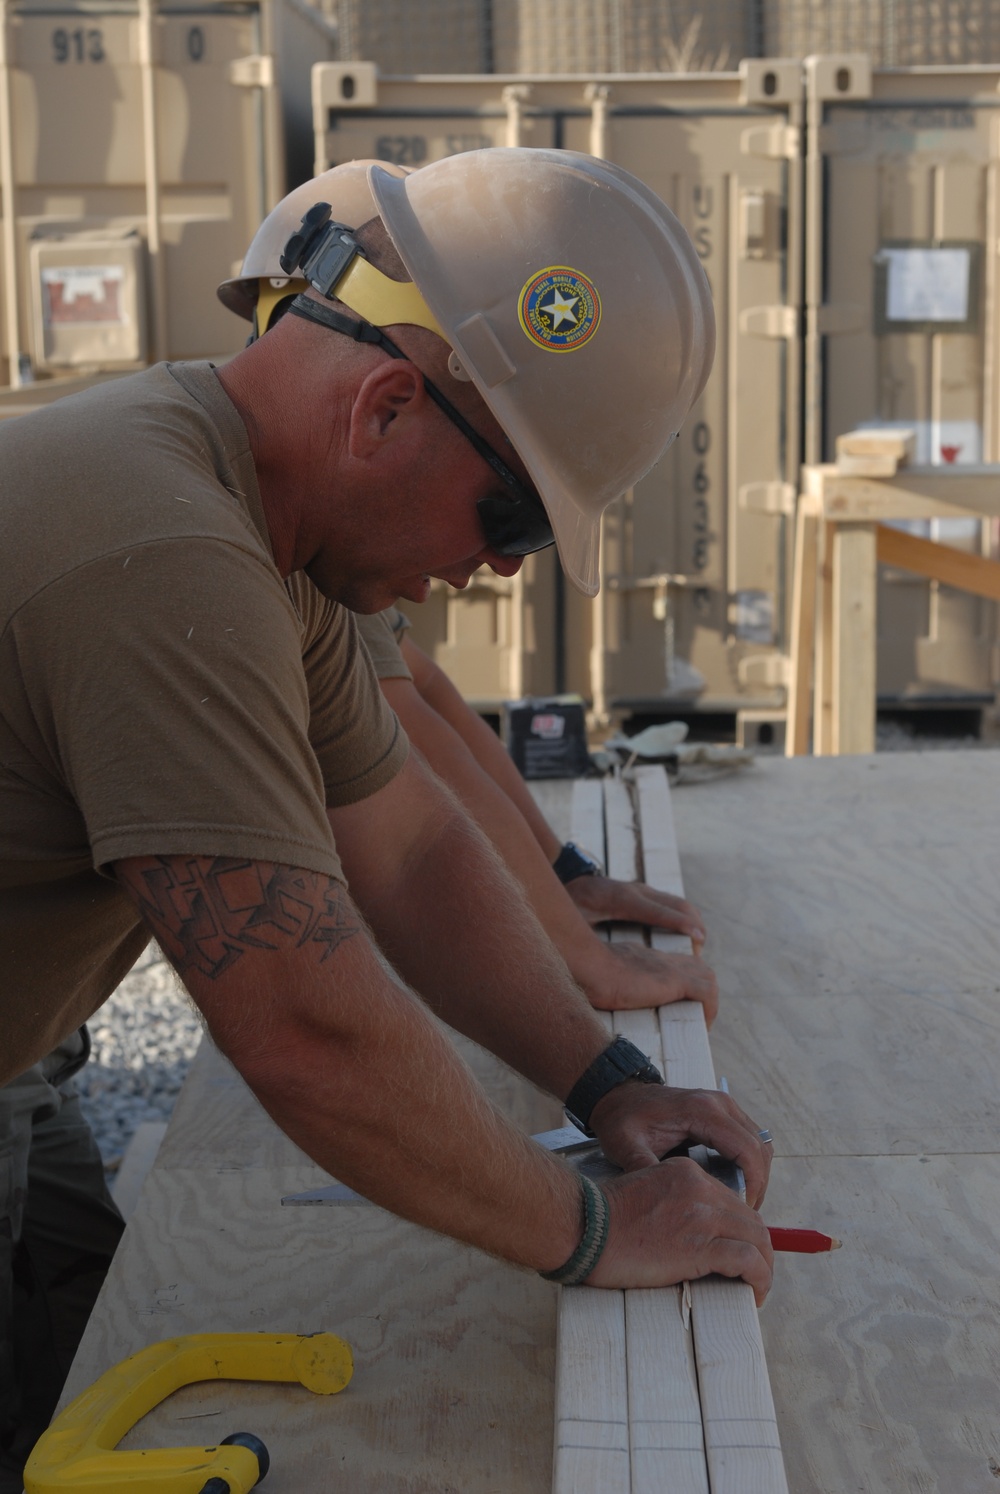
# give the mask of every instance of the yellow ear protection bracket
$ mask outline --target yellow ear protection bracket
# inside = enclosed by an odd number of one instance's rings
[[[375,326],[409,324],[423,327],[444,338],[444,333],[413,282],[400,282],[390,279],[364,259],[356,257],[335,287],[336,298]],[[307,289],[307,283],[299,275],[286,279],[260,279],[255,318],[257,336],[269,329],[275,312],[282,304]]]
[[[283,303],[306,289],[306,282],[299,277],[282,279],[276,278],[259,279],[254,321],[254,333],[259,337],[270,328],[275,311]]]

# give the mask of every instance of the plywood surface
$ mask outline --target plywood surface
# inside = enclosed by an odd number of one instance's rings
[[[991,1494],[1000,1471],[1000,1161],[999,1157],[1000,981],[996,904],[1000,875],[1000,754],[976,752],[814,760],[761,759],[747,774],[680,789],[672,799],[687,893],[705,915],[723,999],[710,1054],[682,1008],[664,1009],[660,1024],[669,1077],[713,1062],[740,1103],[775,1133],[777,1155],[764,1215],[770,1223],[812,1225],[843,1237],[846,1248],[826,1257],[779,1257],[774,1289],[760,1317],[789,1483],[795,1494]],[[371,1209],[281,1210],[280,1194],[317,1185],[323,1175],[267,1121],[230,1068],[209,1051],[199,1061],[150,1176],[71,1376],[68,1395],[141,1344],[200,1329],[333,1329],[355,1344],[358,1369],[349,1391],[322,1404],[293,1389],[218,1386],[182,1392],[129,1440],[209,1443],[237,1428],[262,1434],[274,1456],[267,1486],[279,1494],[325,1494],[341,1484],[363,1494],[546,1494],[551,1485],[556,1288]],[[695,1374],[677,1292],[625,1300],[629,1396],[643,1413],[630,1421],[632,1494],[672,1490],[685,1457],[697,1479],[699,1453],[689,1395],[672,1399]],[[526,1130],[553,1124],[553,1104],[472,1050],[469,1057]],[[684,1347],[670,1388],[643,1374],[664,1333]],[[558,834],[570,835],[568,785],[550,791]],[[611,1473],[604,1494],[621,1478],[620,1432],[609,1433]],[[730,1438],[747,1474],[746,1440]],[[726,1461],[724,1439],[713,1435],[714,1457]]]
[[[716,1069],[727,1075],[735,1097],[775,1134],[777,1155],[858,1155],[995,1152],[1000,1131],[1000,1087],[996,1080],[1000,1026],[1000,942],[997,900],[1000,877],[1000,752],[931,752],[842,760],[761,760],[745,775],[680,789],[673,798],[688,895],[704,914],[711,935],[705,953],[719,977],[723,1001],[711,1038]]]
[[[327,1401],[296,1388],[217,1385],[185,1389],[144,1420],[122,1446],[209,1444],[238,1429],[261,1435],[273,1458],[267,1486],[277,1494],[324,1494],[340,1486],[365,1494],[545,1494],[551,1483],[556,1288],[537,1277],[405,1223],[372,1206],[282,1208],[281,1196],[323,1185],[329,1179],[274,1127],[230,1065],[204,1043],[71,1371],[64,1403],[111,1365],[150,1342],[201,1331],[337,1332],[353,1346],[357,1370],[348,1391]],[[560,1107],[463,1039],[461,1049],[499,1103],[530,1132],[560,1123]]]
[[[673,799],[688,895],[705,914],[724,1000],[711,1040],[717,1068],[727,1074],[734,1097],[775,1134],[777,1154],[764,1213],[769,1223],[818,1227],[844,1239],[844,1250],[821,1257],[781,1256],[761,1322],[790,1487],[799,1494],[989,1493],[1000,1470],[1000,1291],[996,1264],[1000,1251],[1000,1099],[1000,956],[995,896],[1000,880],[1000,754],[943,752],[862,759],[763,759],[745,776],[680,790]]]

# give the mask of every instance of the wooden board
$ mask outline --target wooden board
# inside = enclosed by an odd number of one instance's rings
[[[877,559],[879,563],[900,568],[995,601],[1000,601],[1000,562],[883,525],[876,525]]]
[[[872,753],[875,749],[876,698],[876,570],[874,526],[863,524],[837,524],[833,537],[833,750],[835,754]]]
[[[134,1212],[146,1178],[152,1168],[167,1129],[167,1122],[143,1122],[139,1124],[123,1156],[111,1189],[114,1202],[126,1223]]]

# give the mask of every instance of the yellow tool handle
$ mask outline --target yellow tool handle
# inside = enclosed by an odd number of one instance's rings
[[[212,1478],[223,1479],[231,1494],[248,1494],[261,1475],[257,1456],[240,1445],[116,1452],[117,1442],[154,1407],[183,1385],[214,1379],[298,1383],[317,1394],[333,1394],[348,1385],[354,1368],[349,1345],[334,1335],[203,1334],[164,1341],[143,1350],[108,1371],[59,1415],[36,1445],[25,1469],[25,1494],[61,1494],[75,1490],[98,1494],[200,1494]]]

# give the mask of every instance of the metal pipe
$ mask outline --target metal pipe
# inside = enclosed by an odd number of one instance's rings
[[[286,193],[285,140],[275,60],[278,49],[274,0],[261,0],[258,22],[261,52],[268,61],[258,90],[259,106],[262,113],[261,209],[260,216],[261,221]],[[300,15],[326,21],[314,7],[300,0],[287,0]],[[337,30],[336,23],[328,22],[335,36]],[[316,167],[316,175],[324,168]],[[327,40],[332,42],[331,34],[327,34]]]
[[[590,154],[599,159],[607,159],[607,152],[610,88],[607,84],[590,83],[585,90],[585,97],[591,106]]]
[[[4,263],[4,298],[10,385],[20,387],[22,383],[18,293],[18,264],[16,218],[16,189],[13,139],[12,50],[9,27],[9,0],[0,0],[0,192],[2,196],[2,240]]]
[[[505,145],[509,148],[516,148],[522,145],[523,115],[523,105],[530,95],[530,86],[515,84],[505,86],[502,92],[502,100],[507,111]]]
[[[163,256],[156,105],[155,48],[156,0],[139,0],[139,42],[142,95],[144,167],[146,205],[147,247],[151,270],[152,304],[152,325],[150,343],[151,363],[168,356],[165,271]]]

